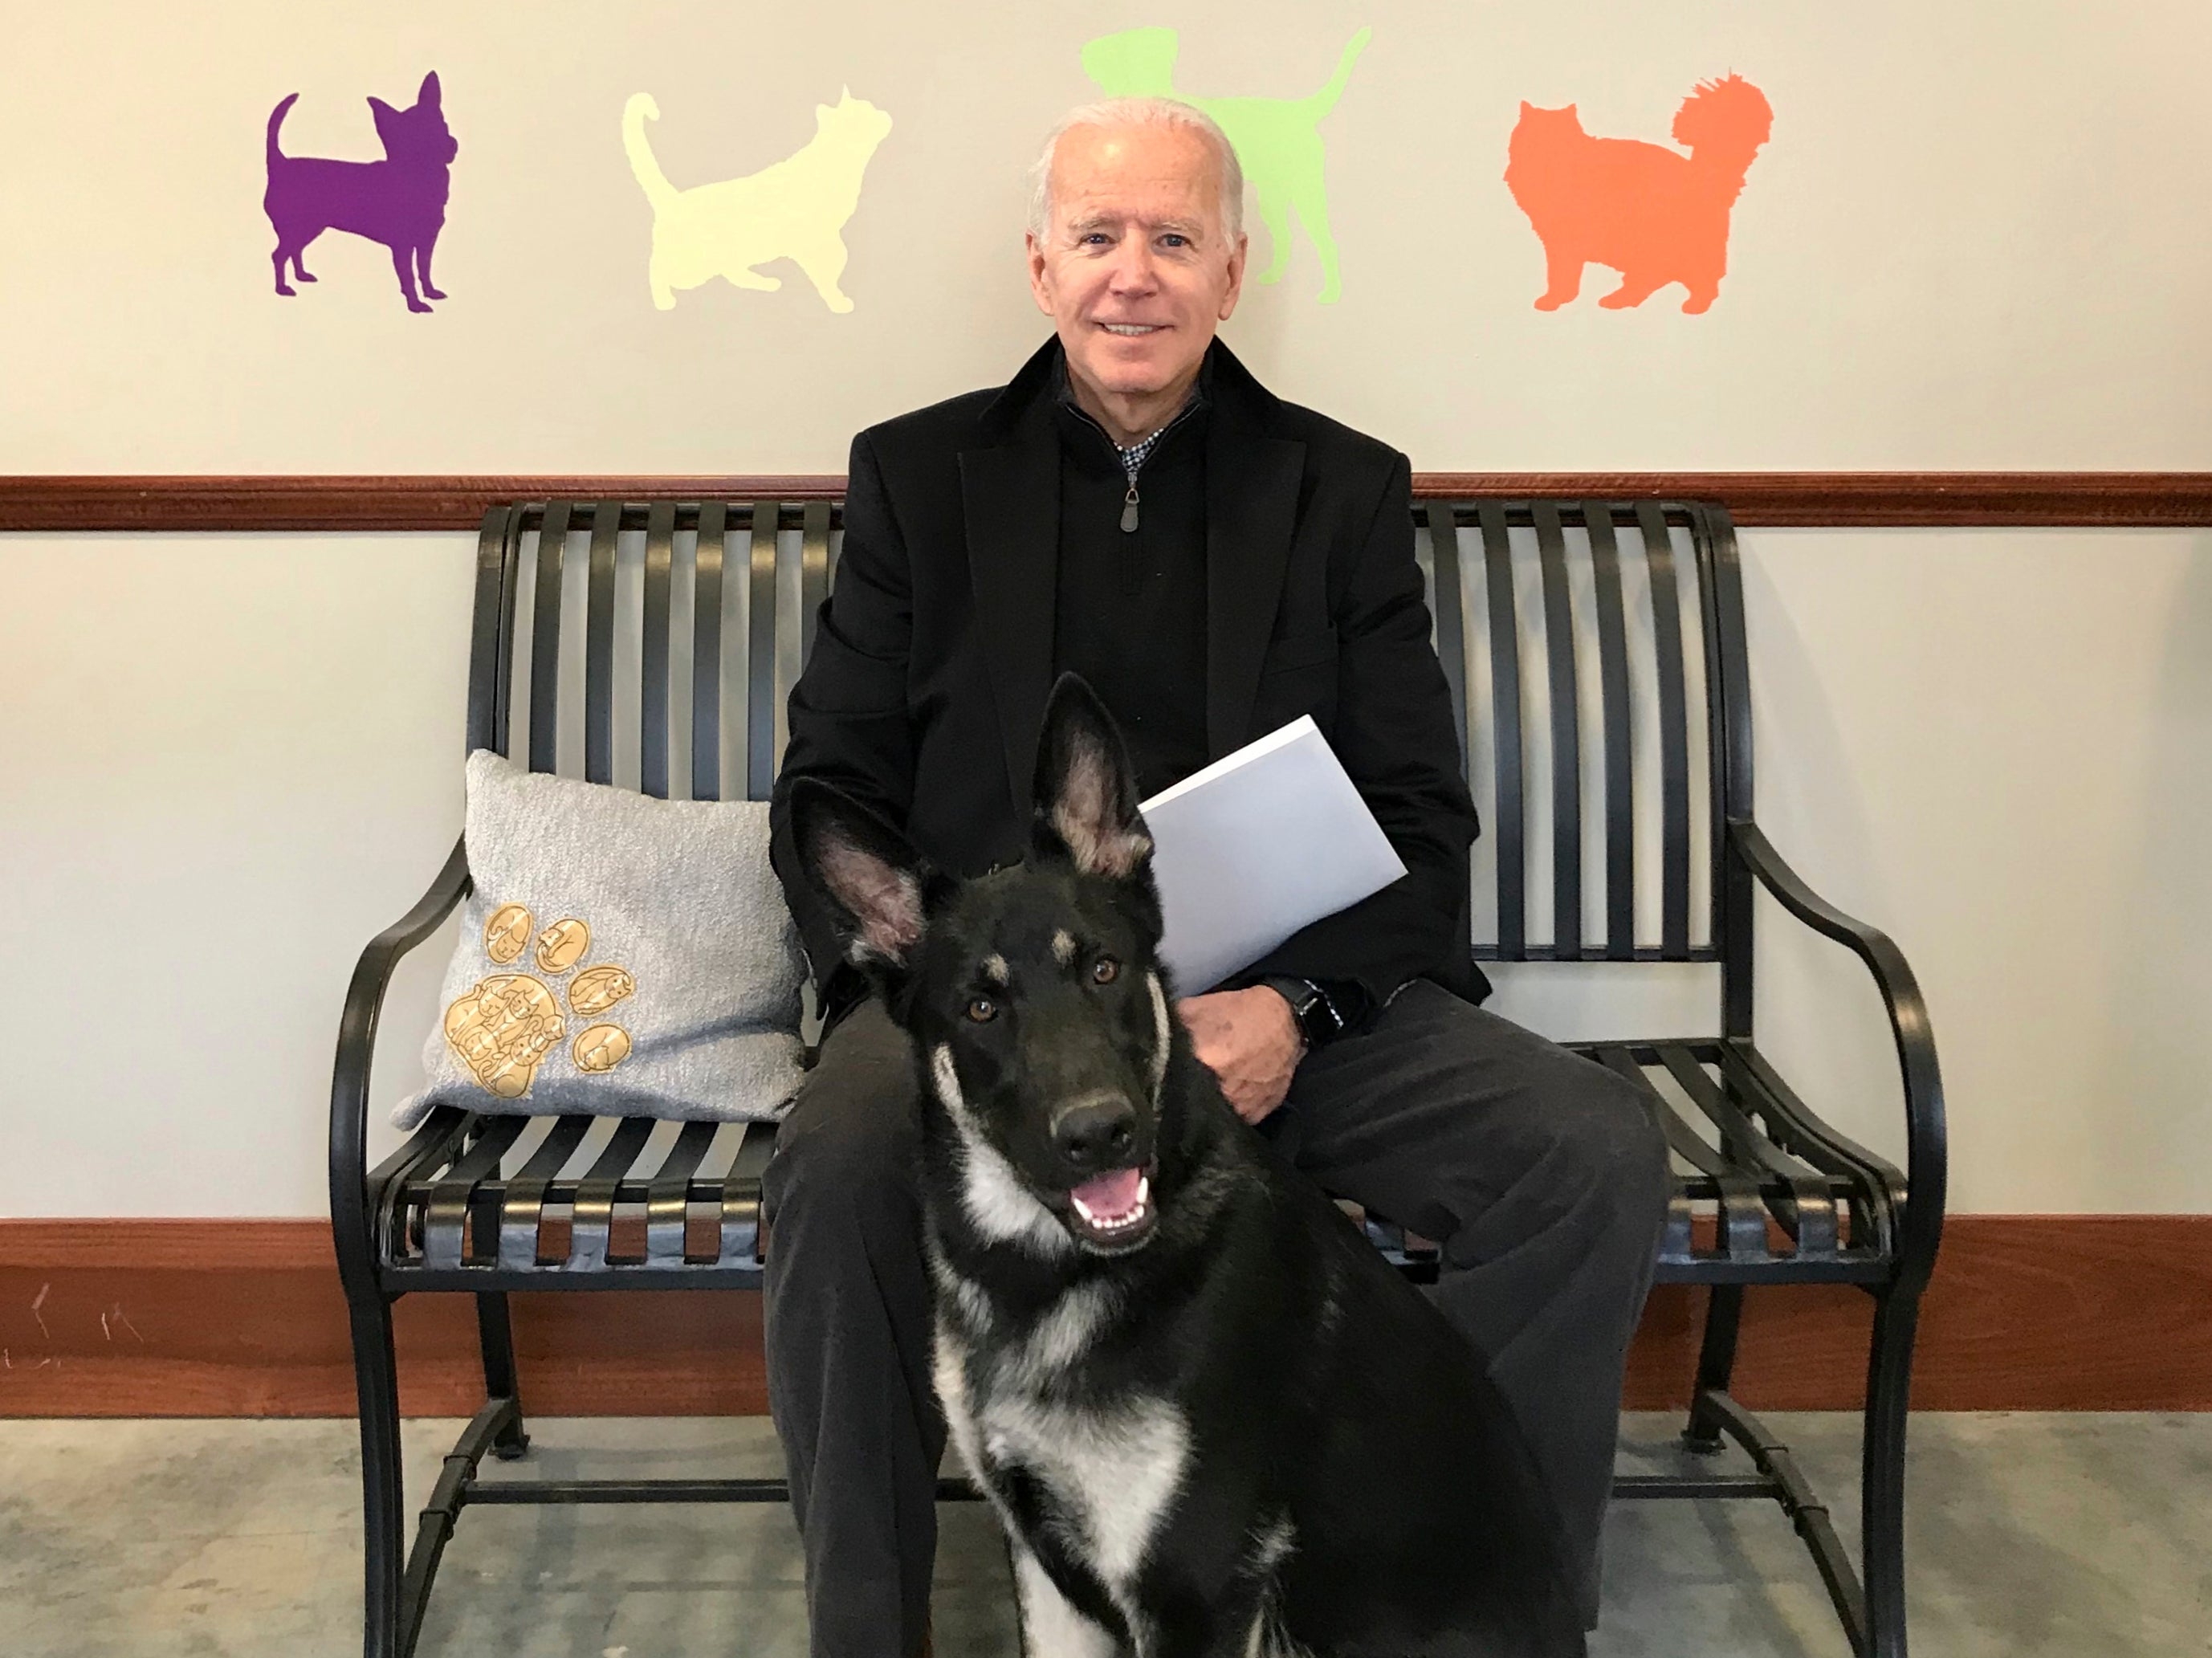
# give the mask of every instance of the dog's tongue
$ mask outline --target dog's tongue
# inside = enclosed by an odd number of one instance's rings
[[[1136,1206],[1143,1177],[1140,1169],[1130,1168],[1114,1171],[1077,1187],[1072,1194],[1089,1214],[1102,1218],[1116,1218],[1129,1212]]]

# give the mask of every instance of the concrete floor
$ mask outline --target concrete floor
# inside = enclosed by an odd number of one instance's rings
[[[237,1655],[239,1658],[334,1658],[360,1650],[358,1494],[354,1427],[348,1422],[17,1421],[0,1422],[0,1642],[8,1658],[70,1655]],[[2212,1655],[2212,1416],[1990,1415],[1916,1418],[1911,1488],[1914,1653],[1923,1658]],[[800,1658],[805,1650],[800,1558],[787,1509],[763,1508],[472,1509],[447,1553],[420,1654],[650,1658],[677,1654]],[[1770,1504],[1652,1502],[1618,1506],[1609,1528],[1607,1611],[1595,1658],[1848,1658],[1817,1576],[1787,1524]],[[778,1471],[777,1450],[763,1421],[544,1421],[529,1463],[545,1473],[744,1474]],[[937,1650],[946,1658],[1012,1658],[1016,1649],[1004,1555],[986,1509],[946,1506],[935,1605]],[[1775,1419],[1855,1537],[1856,1419],[1808,1414]],[[458,1423],[409,1423],[409,1503],[419,1505]],[[1650,1471],[1671,1465],[1672,1418],[1631,1417],[1625,1425],[1624,1466]]]

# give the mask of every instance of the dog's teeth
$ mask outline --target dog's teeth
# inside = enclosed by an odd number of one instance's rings
[[[1134,1200],[1128,1211],[1116,1217],[1109,1218],[1097,1214],[1079,1197],[1071,1193],[1072,1205],[1086,1223],[1099,1231],[1109,1232],[1128,1229],[1144,1218],[1147,1212],[1149,1201],[1149,1176],[1140,1175]]]

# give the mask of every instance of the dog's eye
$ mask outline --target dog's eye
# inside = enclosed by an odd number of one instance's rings
[[[1102,986],[1115,982],[1119,974],[1119,962],[1112,957],[1101,955],[1093,964],[1091,975],[1094,982]]]
[[[999,1011],[998,1005],[989,998],[979,997],[971,999],[966,1006],[965,1014],[970,1021],[979,1023],[988,1023],[997,1017]]]

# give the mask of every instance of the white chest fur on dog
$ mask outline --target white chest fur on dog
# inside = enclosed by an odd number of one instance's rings
[[[939,1282],[959,1312],[939,1315],[935,1347],[935,1382],[956,1448],[978,1485],[993,1491],[995,1476],[1018,1467],[1037,1482],[1081,1540],[1085,1558],[1133,1625],[1141,1625],[1127,1590],[1184,1478],[1189,1457],[1189,1432],[1180,1412],[1164,1400],[1133,1398],[1104,1408],[1073,1406],[1055,1399],[1054,1384],[1080,1358],[1109,1308],[1090,1286],[1072,1291],[1024,1339],[1006,1344],[971,1340],[980,1296],[953,1290],[950,1269],[939,1263]],[[1028,1560],[1018,1572],[1026,1624],[1037,1658],[1083,1658],[1115,1650],[1103,1634],[1061,1601],[1042,1570]]]
[[[1026,1330],[1009,1330],[981,1287],[957,1272],[933,1244],[928,1256],[939,1295],[933,1357],[934,1381],[954,1446],[974,1480],[997,1501],[997,1476],[1018,1467],[1042,1486],[1055,1512],[1079,1539],[1084,1557],[1135,1632],[1139,1655],[1148,1648],[1148,1632],[1129,1588],[1183,1480],[1190,1456],[1189,1429],[1181,1412],[1163,1399],[1133,1396],[1103,1406],[1067,1403],[1066,1381],[1082,1363],[1116,1311],[1113,1293],[1096,1280],[1073,1287]],[[1050,1259],[1073,1248],[1062,1226],[1025,1188],[979,1129],[964,1100],[948,1047],[931,1054],[930,1077],[961,1138],[962,1204],[975,1229],[997,1243]],[[1017,1580],[1031,1658],[1119,1658],[1109,1635],[1066,1603],[1022,1540],[1013,1516],[1001,1508],[1001,1519],[1016,1544]],[[1151,991],[1161,1028],[1162,1060],[1155,1066],[1155,1087],[1165,1057],[1165,999],[1154,975]]]

